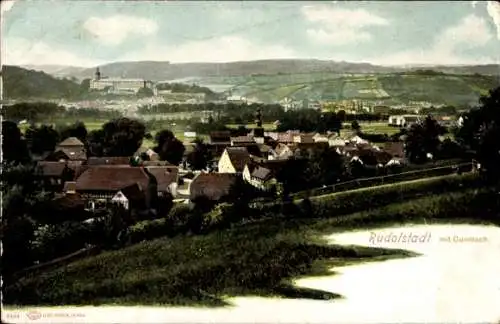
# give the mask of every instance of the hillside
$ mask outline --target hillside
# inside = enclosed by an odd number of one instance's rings
[[[480,75],[452,75],[441,73],[430,73],[426,71],[377,74],[352,74],[348,75],[322,72],[318,73],[258,75],[231,77],[219,77],[193,78],[182,80],[187,83],[195,83],[200,86],[207,87],[215,91],[224,91],[233,95],[243,96],[268,103],[279,101],[285,98],[293,100],[352,100],[381,101],[387,104],[404,104],[410,101],[425,101],[437,104],[446,104],[459,106],[476,104],[480,96],[487,93],[491,89],[500,85],[500,78],[492,76]]]
[[[242,76],[260,74],[272,75],[281,73],[288,74],[311,73],[318,72],[343,74],[348,73],[360,74],[369,73],[388,73],[403,72],[422,68],[416,67],[393,67],[379,66],[366,63],[358,63],[312,60],[265,60],[222,63],[177,63],[149,61],[127,62],[116,62],[100,66],[102,74],[110,77],[141,78],[157,81],[164,81],[191,77],[228,76]],[[500,75],[500,65],[480,65],[476,66],[430,66],[424,68],[451,74],[469,74]],[[75,77],[81,80],[93,76],[95,68],[41,66],[37,67],[30,66],[30,68],[39,69],[47,73],[59,76]]]
[[[476,104],[480,96],[486,93],[491,89],[500,86],[500,77],[491,75],[471,74],[449,74],[427,68],[414,69],[401,72],[394,71],[384,72],[385,68],[368,65],[357,65],[319,61],[276,60],[270,61],[242,62],[222,64],[172,64],[165,62],[114,63],[100,68],[102,73],[107,76],[130,77],[146,77],[142,71],[148,71],[150,67],[155,66],[151,79],[165,79],[176,76],[180,77],[163,83],[162,88],[167,89],[175,84],[175,92],[204,92],[209,100],[214,98],[214,92],[247,97],[266,103],[275,103],[286,98],[293,100],[363,100],[386,104],[406,104],[410,101],[425,101],[435,104],[466,106]],[[59,79],[45,73],[12,66],[3,66],[4,99],[53,98],[81,98],[85,91],[77,82],[66,79]],[[330,70],[326,69],[318,72],[303,72],[316,69],[323,64],[330,65]],[[210,74],[213,66],[219,66],[219,76],[202,76]],[[80,77],[92,76],[93,70],[88,68]],[[284,70],[288,66],[295,73],[271,72]],[[64,71],[59,67],[52,67],[52,71]],[[344,72],[356,68],[358,72]],[[369,69],[381,71],[368,73]],[[474,67],[468,67],[469,71],[474,71]],[[265,69],[267,73],[256,73]],[[266,70],[267,65],[275,68]],[[188,76],[196,73],[200,76]],[[79,71],[77,67],[71,71]]]
[[[66,79],[59,79],[43,72],[25,69],[15,66],[9,66],[5,65],[2,67],[3,89],[3,99],[25,99],[42,98],[46,99],[65,98],[73,98],[80,95],[82,91],[81,87],[77,82]]]

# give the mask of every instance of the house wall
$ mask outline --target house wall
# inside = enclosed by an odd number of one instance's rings
[[[219,160],[218,165],[218,172],[221,173],[236,173],[236,170],[232,164],[230,159],[227,153],[227,151],[224,151],[224,152]]]
[[[261,190],[268,191],[272,190],[275,186],[277,182],[274,178],[264,182],[259,179],[258,179],[251,177],[248,182],[248,183],[257,188]]]
[[[251,175],[247,164],[244,168],[242,175],[243,179],[248,182],[252,181],[251,180]]]
[[[114,203],[121,204],[127,211],[129,208],[129,202],[127,198],[120,192],[119,192],[110,200]]]
[[[345,146],[345,141],[342,139],[330,139],[328,142],[330,147],[333,146]]]

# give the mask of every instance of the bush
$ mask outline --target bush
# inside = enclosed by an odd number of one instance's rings
[[[53,259],[67,255],[85,247],[90,241],[90,235],[91,230],[89,225],[79,222],[66,222],[56,225],[44,225],[35,230],[33,245],[33,249],[37,260],[41,262],[53,260]]]
[[[170,211],[167,217],[153,220],[145,220],[137,223],[128,228],[125,240],[128,240],[129,243],[136,243],[144,240],[148,240],[163,236],[173,236],[187,232],[190,228],[190,219],[192,218],[193,212],[188,205],[179,204],[175,204]]]

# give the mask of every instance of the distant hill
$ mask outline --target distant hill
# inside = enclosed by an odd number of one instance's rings
[[[20,67],[3,65],[2,69],[3,87],[3,99],[23,99],[42,98],[46,99],[67,98],[72,98],[79,95],[82,91],[79,83],[68,79],[59,79],[43,72],[25,69]]]
[[[58,65],[26,65],[21,68],[24,68],[30,70],[41,71],[51,75],[59,78],[70,77],[75,76],[88,68]]]
[[[402,67],[395,67],[379,66],[366,63],[334,62],[336,61],[284,59],[280,60],[265,60],[238,62],[222,63],[177,63],[150,61],[126,62],[116,62],[100,66],[102,74],[109,77],[142,78],[157,81],[173,80],[192,77],[226,76],[230,77],[257,74],[291,74],[321,72],[328,73],[350,73],[354,74],[379,73],[392,73],[423,69],[436,71],[451,74],[471,74],[500,75],[500,65],[448,66]],[[90,78],[94,75],[95,68],[40,66],[36,68],[52,75],[74,77],[79,79]]]

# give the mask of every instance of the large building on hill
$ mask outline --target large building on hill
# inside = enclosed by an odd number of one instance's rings
[[[98,67],[97,67],[94,77],[90,82],[90,90],[97,91],[107,91],[108,93],[123,94],[135,94],[142,88],[148,88],[154,91],[155,93],[156,89],[153,82],[148,80],[140,79],[130,79],[114,78],[102,77]]]

